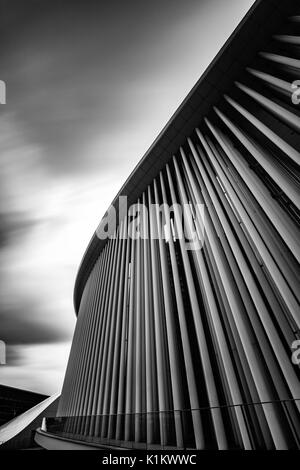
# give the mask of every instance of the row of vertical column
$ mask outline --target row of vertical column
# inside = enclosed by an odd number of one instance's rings
[[[165,167],[141,193],[133,212],[124,218],[96,261],[84,289],[58,415],[72,417],[65,425],[64,432],[98,439],[194,448],[266,448],[286,449],[300,446],[300,368],[291,361],[293,341],[300,339],[299,287],[300,235],[299,110],[292,105],[289,85],[299,68],[299,52],[291,34],[278,34],[271,45],[271,52],[263,51],[181,146]],[[291,17],[294,38],[298,22]],[[179,212],[178,207],[184,208],[184,216]]]

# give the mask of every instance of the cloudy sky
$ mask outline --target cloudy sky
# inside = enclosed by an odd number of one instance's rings
[[[76,272],[86,246],[106,209],[126,178],[252,4],[254,0],[114,0],[106,1],[80,0],[0,0],[0,51],[1,61],[0,78],[7,83],[7,103],[0,106],[0,339],[7,343],[7,364],[0,367],[0,383],[51,394],[61,388],[75,322],[72,300]]]

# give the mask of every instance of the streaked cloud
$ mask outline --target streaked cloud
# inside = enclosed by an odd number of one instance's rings
[[[187,0],[183,2],[169,0],[139,1],[80,1],[0,0],[0,28],[3,40],[0,46],[2,59],[1,78],[7,83],[7,104],[0,108],[0,338],[8,342],[8,364],[0,369],[2,383],[51,393],[61,386],[67,353],[75,324],[72,301],[75,276],[85,248],[102,215],[124,181],[253,2],[249,0]]]

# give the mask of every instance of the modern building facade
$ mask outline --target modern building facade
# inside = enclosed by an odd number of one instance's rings
[[[299,232],[300,218],[300,107],[297,93],[300,76],[300,9],[294,1],[261,0],[254,5],[125,183],[111,205],[116,208],[103,219],[100,232],[117,216],[117,224],[112,237],[100,239],[98,230],[94,235],[83,258],[75,284],[74,303],[78,318],[56,421],[48,422],[48,431],[65,438],[122,447],[145,447],[215,449],[287,449],[300,447],[300,369],[292,355],[300,336],[299,282],[300,240]],[[119,196],[126,196],[128,207],[135,203],[143,237],[134,237],[133,215],[125,211]],[[176,204],[185,208],[184,236],[180,238],[180,221],[173,209]],[[200,243],[194,248],[187,244],[193,235]],[[197,217],[197,208],[203,208],[202,217]]]

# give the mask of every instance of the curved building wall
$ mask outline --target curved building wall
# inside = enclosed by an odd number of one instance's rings
[[[135,215],[139,215],[141,237],[135,237],[134,216],[126,215],[117,227],[113,237],[106,241],[87,278],[81,298],[77,323],[58,414],[69,418],[65,423],[64,432],[70,435],[127,443],[195,448],[299,448],[300,424],[300,404],[299,365],[292,363],[293,344],[300,336],[299,281],[300,237],[299,108],[291,100],[291,84],[299,74],[299,17],[287,18],[287,13],[274,38],[265,43],[251,62],[247,63],[220,100],[213,102],[206,115],[183,140],[181,145],[150,183],[140,190]],[[173,209],[177,203],[185,209],[184,237],[180,237],[180,221]],[[188,242],[194,233],[200,245],[193,247]]]

